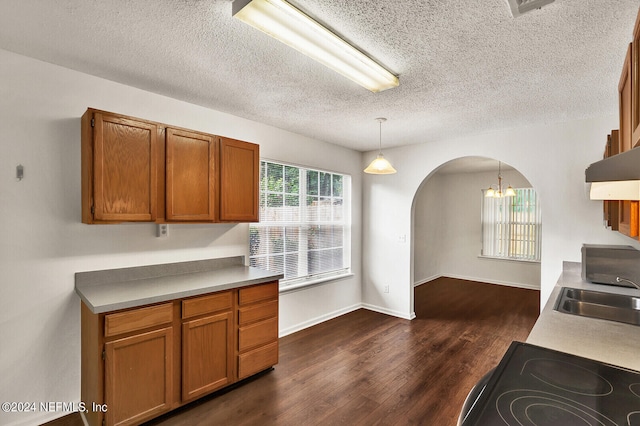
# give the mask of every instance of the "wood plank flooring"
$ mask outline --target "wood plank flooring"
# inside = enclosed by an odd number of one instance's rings
[[[525,340],[539,313],[539,291],[529,290],[443,278],[417,287],[415,293],[416,320],[408,321],[361,309],[280,339],[280,361],[274,370],[230,391],[207,398],[153,421],[149,425],[175,426],[220,425],[455,425],[459,411],[468,391],[483,374],[498,363],[512,340]]]

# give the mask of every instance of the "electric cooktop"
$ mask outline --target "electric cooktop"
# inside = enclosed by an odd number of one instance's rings
[[[640,426],[640,372],[604,364],[596,361],[520,342],[513,342],[462,425],[495,426],[501,425],[532,426]]]

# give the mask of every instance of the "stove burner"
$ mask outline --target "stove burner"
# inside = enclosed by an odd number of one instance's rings
[[[520,374],[528,374],[540,381],[555,388],[579,395],[598,396],[605,396],[613,393],[613,386],[608,380],[592,371],[569,362],[551,359],[541,358],[528,360],[524,363]]]
[[[524,389],[503,392],[496,400],[496,408],[500,417],[508,426],[548,426],[552,425],[565,426],[618,426],[611,419],[587,406],[555,394],[546,392]]]
[[[634,383],[629,386],[629,390],[636,396],[640,397],[640,383]]]
[[[478,398],[474,407],[468,414],[463,425],[478,426],[640,426],[640,373],[576,356],[524,343],[513,342]]]

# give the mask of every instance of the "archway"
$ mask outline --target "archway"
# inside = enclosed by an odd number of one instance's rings
[[[412,272],[413,288],[440,277],[447,277],[534,289],[540,289],[540,279],[541,271],[540,262],[499,259],[482,256],[482,227],[481,222],[482,190],[498,183],[498,160],[484,157],[462,157],[442,164],[425,178],[414,195],[412,206]],[[525,176],[507,164],[503,164],[501,173],[504,186],[511,185],[515,188],[533,187]]]

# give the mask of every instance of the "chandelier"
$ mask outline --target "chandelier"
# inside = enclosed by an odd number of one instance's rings
[[[499,162],[498,179],[498,184],[496,189],[493,184],[485,191],[485,197],[489,198],[494,197],[492,198],[512,197],[516,195],[515,190],[509,185],[503,194],[502,187],[501,162]]]

